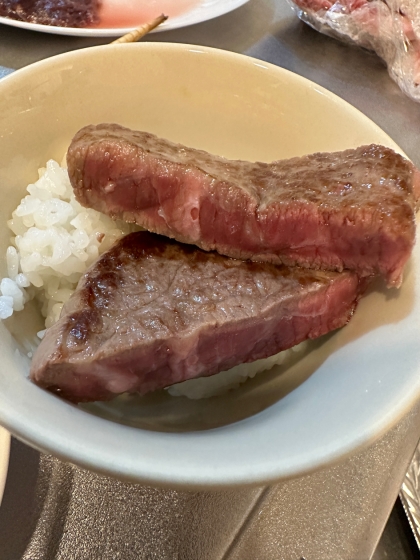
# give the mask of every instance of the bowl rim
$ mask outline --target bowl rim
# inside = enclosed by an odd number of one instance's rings
[[[10,450],[11,436],[4,428],[0,427],[0,507],[2,502],[8,472],[8,468],[10,455]]]

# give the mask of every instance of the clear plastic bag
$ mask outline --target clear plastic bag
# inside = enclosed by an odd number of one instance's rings
[[[319,31],[323,33],[374,51],[386,62],[389,73],[403,91],[415,101],[420,102],[420,0],[289,0],[300,19]]]

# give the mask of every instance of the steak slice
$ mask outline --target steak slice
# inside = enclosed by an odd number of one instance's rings
[[[0,0],[0,16],[22,21],[39,24],[78,28],[91,26],[99,22],[99,12],[100,0]]]
[[[32,361],[31,378],[37,384],[74,402],[104,400],[125,392],[147,393],[188,379],[215,374],[239,364],[267,357],[309,338],[315,338],[346,324],[352,315],[362,288],[357,276],[350,272],[341,273],[316,271],[235,260],[202,251],[190,245],[183,245],[147,232],[136,232],[125,237],[99,259],[80,280],[77,290],[65,305],[58,322],[48,329]]]
[[[380,273],[385,277],[389,286],[400,286],[404,265],[409,257],[415,240],[415,198],[413,190],[420,191],[419,174],[411,163],[390,149],[375,145],[333,153],[320,153],[267,164],[228,160],[166,141],[148,133],[132,131],[113,124],[88,126],[77,133],[69,147],[67,159],[70,177],[76,197],[81,204],[103,212],[113,217],[136,223],[148,230],[236,258],[339,271],[346,269],[354,270],[361,277]]]

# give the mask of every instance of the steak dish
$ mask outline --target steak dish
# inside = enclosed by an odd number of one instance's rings
[[[304,340],[318,337],[346,324],[351,317],[366,283],[351,272],[325,272],[231,259],[145,232],[137,232],[124,237],[97,261],[80,280],[77,290],[64,306],[60,320],[48,329],[32,361],[31,378],[37,384],[74,402],[106,400],[125,392],[144,394],[183,381],[224,371],[238,364],[268,357],[293,346]]]
[[[136,132],[114,124],[103,124],[96,126],[88,126],[77,133],[68,150],[68,169],[76,197],[82,205],[96,209],[112,217],[139,224],[147,230],[232,257],[326,270],[353,270],[361,277],[382,274],[389,286],[400,286],[402,273],[415,241],[415,199],[420,190],[419,173],[410,162],[389,148],[374,145],[333,153],[320,153],[267,164],[228,160],[166,141],[144,132]]]

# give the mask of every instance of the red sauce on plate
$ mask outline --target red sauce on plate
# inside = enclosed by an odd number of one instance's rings
[[[152,20],[156,17],[163,13],[170,17],[174,17],[184,13],[195,6],[199,4],[200,0],[102,0],[99,12],[99,24],[88,27],[103,28],[134,28]]]

